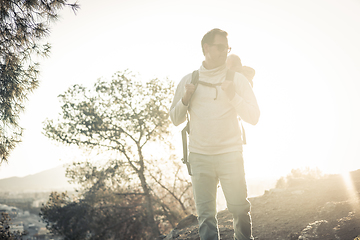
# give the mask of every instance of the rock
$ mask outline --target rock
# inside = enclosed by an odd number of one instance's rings
[[[322,225],[327,225],[328,223],[328,221],[324,220],[319,220],[321,221],[316,221],[312,223],[309,224],[306,228],[302,230],[299,237],[297,238],[300,240],[306,240],[319,239],[318,236],[318,228]]]
[[[194,215],[192,214],[190,215],[185,218],[181,220],[175,228],[176,229],[182,229],[189,226],[193,225],[198,224],[197,217]]]
[[[336,234],[334,235],[339,239],[349,239],[353,239],[360,238],[360,213],[353,211],[355,212],[350,212],[347,216],[342,218],[338,220],[338,224],[334,229]]]
[[[179,237],[179,234],[180,230],[193,226],[198,224],[197,217],[194,215],[192,214],[188,216],[180,221],[176,227],[164,238],[161,239],[168,240],[175,239]]]

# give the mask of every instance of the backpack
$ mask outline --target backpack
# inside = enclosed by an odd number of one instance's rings
[[[181,132],[182,136],[183,150],[183,155],[182,162],[187,165],[188,172],[190,176],[192,175],[189,161],[188,160],[187,137],[188,139],[187,135],[190,133],[190,124],[189,119],[187,113],[187,123],[186,125]],[[204,85],[210,87],[214,87],[216,90],[216,94],[215,101],[217,97],[217,90],[216,86],[219,86],[223,83],[213,84],[208,83],[200,81],[199,80],[199,71],[195,70],[192,74],[191,84],[195,85],[195,88],[199,84]],[[225,80],[234,81],[235,71],[229,70],[227,70],[226,76]],[[241,121],[241,119],[239,119],[242,129],[242,136],[243,144],[246,144],[246,140],[245,131]],[[195,89],[196,92],[196,88]]]

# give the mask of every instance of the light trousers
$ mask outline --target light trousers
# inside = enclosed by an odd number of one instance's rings
[[[199,234],[201,240],[219,240],[220,238],[217,221],[216,201],[217,187],[219,180],[223,190],[229,212],[233,214],[234,238],[237,240],[249,240],[253,239],[252,234],[252,225],[250,213],[250,203],[247,198],[247,190],[245,178],[244,167],[242,152],[231,152],[229,153],[214,155],[206,155],[194,153],[189,153],[189,158],[192,174],[192,183],[199,224]]]

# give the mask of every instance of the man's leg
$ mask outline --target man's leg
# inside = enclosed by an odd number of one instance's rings
[[[222,154],[221,157],[221,162],[219,165],[218,172],[220,181],[227,203],[228,210],[232,213],[234,220],[234,233],[235,239],[240,240],[248,240],[253,239],[252,234],[252,225],[250,213],[250,203],[247,199],[247,191],[244,168],[242,153],[240,152],[230,152],[232,153]]]
[[[216,195],[218,180],[215,171],[215,166],[212,161],[212,156],[205,155],[193,153],[190,153],[189,158],[191,166],[192,176],[192,184],[196,206],[198,216],[199,226],[199,234],[201,240],[216,240],[220,239],[217,223],[216,214]]]

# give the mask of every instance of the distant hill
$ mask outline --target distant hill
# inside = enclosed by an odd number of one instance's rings
[[[0,192],[21,192],[50,191],[54,190],[58,191],[73,190],[74,187],[68,183],[68,179],[65,176],[66,166],[60,166],[44,171],[39,173],[22,177],[13,177],[2,179],[0,179]]]

